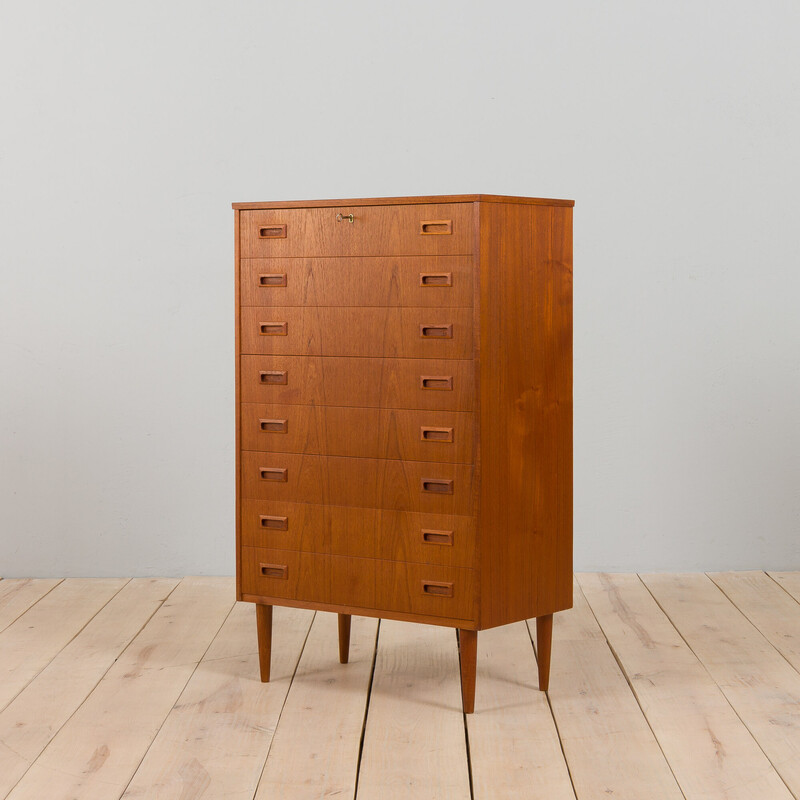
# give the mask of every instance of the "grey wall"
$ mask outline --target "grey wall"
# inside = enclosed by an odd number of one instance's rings
[[[800,115],[800,5],[793,2],[363,2],[6,2],[0,21],[0,449],[0,576],[217,573],[233,572],[233,201],[477,192],[575,198],[575,549],[577,569],[646,570],[800,568],[800,356],[798,218]]]

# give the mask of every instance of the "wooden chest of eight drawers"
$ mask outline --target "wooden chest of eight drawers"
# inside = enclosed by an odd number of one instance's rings
[[[269,680],[272,605],[290,605],[338,612],[341,661],[347,661],[351,613],[453,626],[459,630],[464,708],[473,710],[477,630],[536,616],[541,688],[547,688],[552,613],[571,606],[572,536],[571,201],[475,196],[235,204],[236,254],[237,591],[239,599],[256,602],[262,679]]]

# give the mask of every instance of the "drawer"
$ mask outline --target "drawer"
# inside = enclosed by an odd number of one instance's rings
[[[297,355],[462,359],[473,358],[472,308],[329,307],[246,307],[241,309],[241,350],[243,354],[288,354]]]
[[[251,547],[242,547],[242,592],[246,595],[325,603],[370,609],[470,620],[475,618],[477,584],[475,571],[463,568],[313,554]]]
[[[425,257],[297,258],[242,259],[240,269],[240,301],[242,306],[352,306],[469,307],[473,305],[473,272],[471,256]]]
[[[464,619],[476,618],[478,584],[476,571],[464,568],[380,561],[377,578],[378,607],[399,612]]]
[[[337,555],[469,567],[474,566],[476,547],[476,526],[475,517],[418,513],[372,508],[362,508],[276,501],[244,500],[242,504],[242,544],[246,546],[312,552]]]
[[[469,463],[474,463],[474,434],[475,416],[470,412],[454,412],[278,404],[256,404],[244,403],[241,407],[241,438],[243,450],[314,454],[338,456]]]
[[[344,357],[278,356],[245,356],[241,357],[241,398],[243,402],[303,404],[436,410],[473,411],[474,406],[474,366],[472,360],[351,358]]]
[[[263,548],[243,547],[242,552],[241,588],[243,593],[279,598],[296,599],[325,603],[330,602],[330,565],[329,556]]]
[[[474,515],[473,468],[468,465],[413,461],[272,453],[244,451],[241,455],[242,498],[389,509],[452,515]]]
[[[244,210],[240,212],[241,240],[241,254],[243,258],[298,256],[467,255],[473,254],[476,231],[474,206],[470,203],[370,206],[331,208],[307,208]],[[337,217],[347,218],[337,222]]]

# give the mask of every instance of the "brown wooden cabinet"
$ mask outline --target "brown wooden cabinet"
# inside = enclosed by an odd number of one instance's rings
[[[572,201],[478,195],[462,196],[234,204],[236,235],[236,380],[237,590],[239,599],[256,602],[262,680],[269,680],[272,605],[291,605],[339,613],[340,660],[347,661],[351,613],[444,625],[459,629],[464,710],[473,711],[477,630],[537,617],[540,688],[547,689],[553,613],[572,606]]]

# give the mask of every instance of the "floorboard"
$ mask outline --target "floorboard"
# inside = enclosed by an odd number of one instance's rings
[[[648,575],[642,577],[650,591],[719,687],[794,795],[800,797],[800,675],[708,577],[702,574],[685,575]]]
[[[0,581],[0,633],[56,586],[60,583],[61,579],[6,579]]]
[[[553,649],[549,699],[576,792],[580,800],[645,800],[650,797],[659,800],[681,800],[683,796],[653,733],[588,604],[577,582],[574,587],[574,608],[556,615],[553,636]]]
[[[282,712],[256,796],[256,800],[304,800],[313,798],[354,797],[360,745],[375,654],[378,620],[352,616],[349,664],[339,664],[337,614],[318,612],[313,624]]]
[[[634,692],[685,796],[707,800],[791,800],[792,795],[716,684],[636,575],[585,574],[579,576],[580,585]]]

